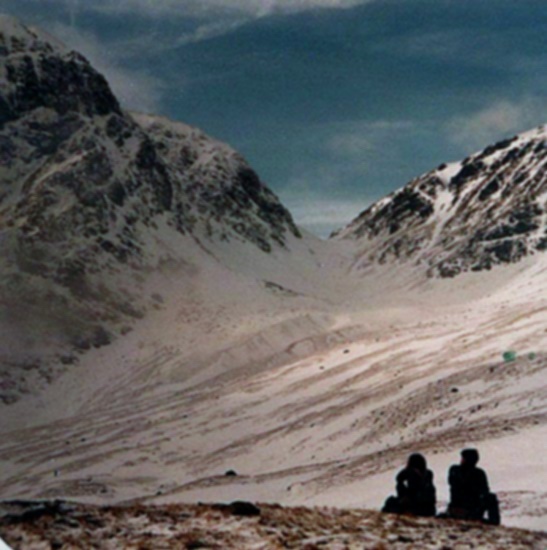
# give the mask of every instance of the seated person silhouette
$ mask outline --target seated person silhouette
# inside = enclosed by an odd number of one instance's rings
[[[479,460],[479,454],[477,450],[468,448],[461,451],[461,463],[450,467],[448,479],[450,487],[450,502],[447,515],[454,518],[479,520],[495,525],[500,525],[500,516],[497,496],[490,491],[486,473],[476,466]],[[483,519],[486,513],[488,519]]]
[[[397,474],[396,479],[396,484],[397,496],[389,496],[385,503],[382,512],[390,513],[409,514],[420,516],[434,516],[436,511],[436,491],[433,482],[433,473],[427,467],[426,459],[420,453],[415,453],[409,456],[406,467]]]

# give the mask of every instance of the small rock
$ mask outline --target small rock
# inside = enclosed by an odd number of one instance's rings
[[[186,543],[186,548],[189,550],[194,550],[208,547],[209,546],[206,542],[199,540],[194,540]]]
[[[250,502],[244,501],[234,501],[228,506],[228,510],[235,516],[258,516],[261,512],[259,507]]]
[[[72,529],[76,529],[80,527],[80,523],[74,519],[69,517],[60,517],[56,519],[55,524],[63,526]]]

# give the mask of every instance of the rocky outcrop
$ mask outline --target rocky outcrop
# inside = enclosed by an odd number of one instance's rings
[[[260,505],[260,510],[248,502],[243,513],[242,505],[168,505],[156,506],[132,505],[104,507],[56,502],[25,502],[5,503],[6,513],[0,520],[0,535],[15,548],[40,548],[48,544],[56,548],[73,545],[88,547],[129,547],[219,548],[232,549],[255,548],[273,549],[282,548],[376,548],[404,549],[411,548],[431,549],[461,547],[491,550],[502,548],[509,550],[525,549],[538,550],[545,548],[547,533],[487,526],[480,523],[384,514],[368,510],[300,507],[287,508],[277,505]]]
[[[0,25],[0,55],[3,61],[0,67],[0,78],[3,83],[3,90],[0,102],[0,125],[17,118],[38,108],[49,108],[61,115],[71,112],[78,112],[89,116],[113,113],[121,114],[120,107],[103,76],[93,69],[85,58],[76,52],[68,50],[59,44],[52,43],[52,39],[43,32],[25,27],[12,18],[3,16]]]

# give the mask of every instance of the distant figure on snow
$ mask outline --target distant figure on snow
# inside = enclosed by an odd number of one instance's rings
[[[495,525],[500,525],[500,516],[498,500],[496,495],[490,492],[489,486],[486,474],[482,469],[478,468],[479,454],[477,450],[469,448],[461,451],[461,463],[450,467],[448,479],[450,487],[450,502],[447,513],[448,517],[464,519],[480,520]],[[485,512],[488,517],[484,519]]]
[[[409,514],[413,514],[419,516],[434,516],[436,512],[436,491],[433,482],[433,474],[431,470],[427,469],[427,465],[425,457],[417,452],[409,456],[406,467],[397,474],[396,479],[396,486],[397,496],[389,496],[385,503],[382,512],[390,513]]]

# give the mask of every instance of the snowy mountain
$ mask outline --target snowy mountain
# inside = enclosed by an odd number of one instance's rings
[[[86,349],[108,343],[116,335],[127,331],[133,322],[157,305],[157,295],[143,293],[142,284],[151,272],[168,263],[189,266],[206,262],[196,256],[219,254],[217,247],[237,241],[240,247],[250,245],[235,258],[228,252],[220,262],[242,272],[244,263],[260,263],[259,257],[281,250],[288,251],[288,244],[302,238],[289,213],[237,152],[193,128],[161,118],[124,112],[104,79],[81,55],[69,50],[40,30],[30,29],[8,16],[0,17],[0,235],[3,317],[3,364],[10,364],[8,378],[14,373],[14,363],[29,371],[49,353],[65,364],[75,361],[70,348]]]
[[[494,265],[517,262],[526,257],[547,250],[547,125],[492,145],[460,162],[444,165],[412,181],[404,187],[368,208],[345,228],[334,235],[334,239],[354,241],[359,249],[355,269],[363,269],[372,263],[401,261],[424,265],[431,276],[452,277],[466,271],[479,271],[491,269]]]

